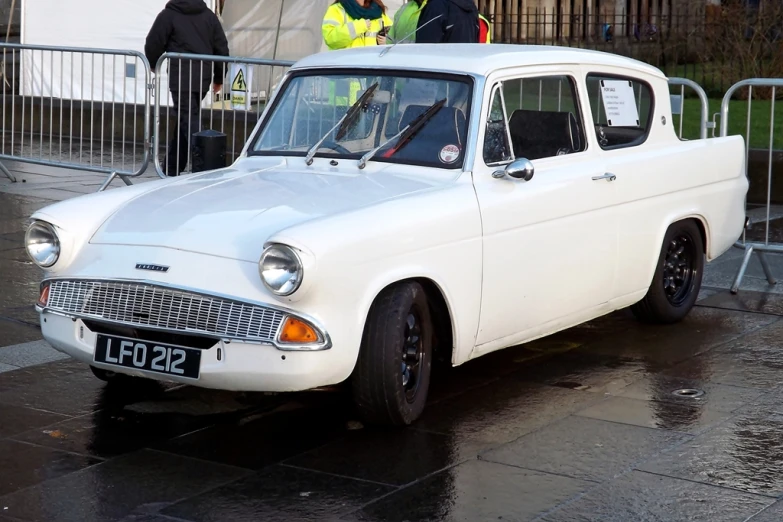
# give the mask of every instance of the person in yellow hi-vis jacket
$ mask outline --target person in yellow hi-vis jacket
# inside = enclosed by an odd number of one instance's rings
[[[322,32],[326,44],[329,49],[333,50],[386,44],[386,33],[392,25],[392,21],[386,14],[386,7],[381,0],[337,0],[328,9],[323,19]]]
[[[386,45],[386,34],[393,22],[386,14],[386,7],[382,0],[337,0],[328,8],[323,20],[322,32],[325,43],[330,50],[335,50],[358,47],[381,45]],[[362,87],[356,80],[335,85],[332,81],[329,89],[330,101],[339,106],[346,106],[355,102]]]

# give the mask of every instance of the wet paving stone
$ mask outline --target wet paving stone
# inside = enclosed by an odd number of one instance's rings
[[[690,522],[732,522],[743,521],[771,503],[769,498],[733,491],[721,488],[634,471],[588,492],[577,500],[543,518],[544,522]]]
[[[331,520],[354,511],[374,499],[394,491],[392,487],[277,465],[251,476],[165,509],[162,514],[199,522],[247,521],[296,522]]]
[[[775,496],[783,495],[783,415],[768,415],[761,413],[749,413],[735,418],[639,466],[639,469],[663,475],[727,487],[752,493]]]
[[[34,305],[30,304],[20,307],[15,307],[0,309],[0,317],[16,320],[30,325],[36,328],[40,328],[40,316],[35,310]]]
[[[476,457],[480,445],[472,441],[464,441],[457,438],[410,429],[400,430],[378,431],[365,429],[350,432],[346,437],[300,456],[285,461],[285,463],[298,467],[390,485],[404,485],[438,471]]]
[[[10,218],[0,219],[0,237],[5,237],[6,234],[25,232],[29,222],[29,218],[25,217],[19,217],[15,218]]]
[[[579,410],[601,399],[596,394],[505,378],[438,404],[425,410],[424,415],[416,424],[415,428],[444,434],[455,440],[476,440],[496,444],[508,442]]]
[[[68,418],[63,415],[5,404],[0,404],[0,439],[13,436],[39,427],[46,426],[62,421]]]
[[[580,411],[577,416],[645,427],[676,431],[693,434],[704,430],[728,418],[731,414],[701,407],[696,404],[680,404],[671,402],[645,401],[620,397],[612,397],[606,400]]]
[[[531,520],[596,484],[566,477],[516,468],[493,463],[473,460],[439,473],[370,505],[347,519],[359,521],[408,522],[442,521],[446,522],[503,520],[520,521]]]
[[[742,311],[746,311],[779,316],[783,316],[783,295],[773,293],[742,290],[736,295],[732,294],[727,290],[725,290],[700,302],[700,306],[708,306],[716,309]]]
[[[149,446],[155,443],[199,429],[210,424],[210,419],[177,414],[151,415],[144,415],[125,410],[101,410],[88,415],[50,425],[43,429],[29,430],[12,438],[16,440],[76,453],[103,458],[109,458],[132,452]]]
[[[770,506],[749,519],[748,522],[780,522],[783,518],[783,501],[778,501],[778,502]]]
[[[17,308],[26,305],[33,306],[37,300],[40,284],[43,274],[42,270],[29,260],[23,261],[0,259],[0,282],[3,286],[3,290],[0,294],[0,309]]]
[[[0,403],[23,406],[73,416],[84,414],[115,404],[121,404],[116,395],[105,389],[105,384],[94,377],[87,366],[73,360],[60,361],[31,367],[11,372],[0,374]]]
[[[779,347],[779,341],[783,336],[783,323],[776,322],[769,327],[720,346],[664,372],[669,375],[689,379],[706,381],[720,384],[762,388],[773,387],[783,383],[783,352]]]
[[[618,395],[623,397],[640,400],[653,400],[661,402],[670,402],[690,406],[694,405],[704,409],[730,413],[745,405],[758,399],[764,392],[758,389],[709,383],[702,381],[679,378],[661,374],[653,374],[621,390]],[[685,389],[697,390],[705,392],[701,396],[694,398],[686,396],[674,395],[673,391]]]
[[[118,519],[134,513],[153,513],[175,502],[210,490],[247,476],[247,471],[154,451],[144,450],[139,452],[105,462],[64,477],[56,478],[7,496],[0,498],[0,503],[8,508],[8,515],[27,520],[41,520],[108,521]]]
[[[0,504],[4,507],[8,505],[1,497],[48,480],[57,478],[99,463],[98,459],[75,455],[35,446],[7,440],[0,440]],[[12,511],[10,515],[17,516]]]
[[[634,359],[617,357],[601,354],[595,354],[585,350],[577,350],[560,354],[556,357],[529,365],[512,376],[523,381],[532,381],[563,388],[590,392],[594,394],[615,393],[642,378],[648,374],[648,370],[643,362]]]
[[[52,348],[46,341],[34,341],[6,347],[0,347],[0,363],[8,364],[20,367],[25,367],[57,361],[69,359],[69,356]]]
[[[728,314],[720,310],[700,307],[695,307],[682,322],[671,325],[651,325],[641,324],[631,316],[618,316],[613,323],[615,331],[610,335],[587,341],[584,348],[592,354],[604,354],[626,359],[632,359],[643,361],[647,370],[652,372],[670,367],[721,344],[758,329],[777,321],[776,317],[750,313]]]
[[[605,480],[625,471],[636,463],[648,458],[666,448],[691,438],[686,434],[640,427],[579,417],[569,417],[494,450],[482,454],[481,458],[487,461],[518,466],[523,468],[564,475],[585,480]]]
[[[40,340],[41,336],[40,328],[16,320],[5,318],[0,316],[0,347],[9,346],[29,342]]]
[[[346,434],[346,412],[344,405],[314,409],[310,408],[299,408],[292,411],[271,412],[267,415],[256,415],[240,419],[232,423],[223,423],[157,444],[155,447],[168,452],[248,469],[259,469],[323,446]]]

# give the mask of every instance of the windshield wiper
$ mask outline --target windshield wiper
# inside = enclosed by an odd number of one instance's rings
[[[424,125],[428,121],[446,104],[445,97],[428,108],[406,126],[403,130],[377,147],[367,152],[359,161],[358,167],[361,169],[365,168],[367,162],[375,156],[377,152],[396,139],[400,138],[396,145],[385,154],[385,157],[390,157],[404,147]]]
[[[378,81],[367,89],[362,95],[348,110],[342,117],[308,152],[305,157],[306,163],[309,167],[313,162],[313,158],[320,147],[329,135],[336,129],[340,127],[336,136],[336,140],[342,139],[349,129],[357,121],[360,109],[373,97],[376,90],[379,86]]]

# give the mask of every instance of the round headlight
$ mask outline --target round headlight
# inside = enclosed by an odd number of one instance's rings
[[[40,266],[46,268],[53,266],[57,261],[60,255],[60,243],[53,226],[47,223],[39,221],[35,221],[27,230],[25,238],[26,249],[28,254],[35,263]]]
[[[271,245],[265,249],[259,262],[259,270],[261,278],[265,286],[276,295],[285,296],[293,294],[301,284],[303,276],[303,269],[299,257],[293,249],[284,245]]]

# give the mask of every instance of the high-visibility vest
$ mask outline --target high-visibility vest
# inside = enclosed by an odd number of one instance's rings
[[[355,20],[351,18],[340,3],[334,3],[326,11],[322,24],[322,34],[327,47],[332,50],[377,45],[376,37],[382,28],[391,28],[393,24],[392,20],[384,13],[380,19],[371,20],[369,30],[364,19]]]
[[[491,43],[491,28],[489,20],[483,16],[484,15],[479,14],[479,43],[484,43],[488,44]]]
[[[408,0],[397,12],[394,17],[394,24],[392,28],[389,32],[390,43],[414,43],[420,14],[423,9],[427,4],[427,0],[425,0],[419,4],[412,0]]]
[[[356,102],[358,98],[358,94],[362,89],[361,83],[357,80],[350,80],[345,79],[341,80],[329,80],[329,104],[336,106],[349,106]]]

